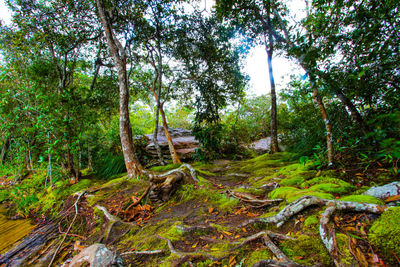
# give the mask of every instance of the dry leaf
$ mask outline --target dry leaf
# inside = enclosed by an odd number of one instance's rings
[[[193,247],[191,248],[196,248],[198,244],[198,242],[197,242],[191,246]]]
[[[214,208],[210,207],[208,210],[209,213],[211,214],[213,212]]]
[[[242,228],[243,233],[244,232],[248,232],[247,231],[245,228]]]
[[[385,199],[385,201],[386,203],[400,200],[400,195],[393,195],[395,196],[391,196]]]
[[[230,236],[232,235],[232,233],[225,231],[222,232]]]

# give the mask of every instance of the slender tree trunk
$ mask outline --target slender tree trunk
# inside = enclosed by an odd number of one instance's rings
[[[181,162],[178,156],[173,143],[172,138],[170,134],[168,129],[168,125],[163,107],[163,104],[161,104],[160,107],[160,111],[162,118],[163,126],[165,135],[166,135],[168,142],[170,152],[172,160],[174,164],[181,164]]]
[[[120,127],[119,127],[121,143],[126,167],[128,173],[128,177],[132,178],[141,174],[143,168],[138,159],[135,152],[135,148],[133,143],[132,134],[129,116],[129,94],[126,64],[126,54],[125,50],[114,34],[110,20],[105,10],[103,0],[96,0],[99,16],[104,29],[108,45],[118,71],[118,77],[120,96]]]
[[[92,157],[90,149],[90,145],[88,141],[87,147],[88,159],[88,163],[87,168],[91,171],[93,170],[92,165]]]
[[[359,126],[363,134],[365,134],[368,132],[368,128],[363,118],[351,100],[345,95],[341,89],[334,90],[336,95],[341,101],[348,109],[350,113],[351,117],[355,123]]]
[[[277,114],[276,93],[275,82],[274,80],[272,62],[274,43],[272,33],[272,28],[270,14],[270,5],[268,5],[267,10],[267,14],[268,36],[268,47],[266,37],[264,34],[264,41],[266,50],[268,57],[268,62],[269,78],[271,89],[271,120],[270,124],[271,136],[271,153],[275,153],[279,152],[277,133]]]
[[[154,142],[160,162],[161,165],[164,165],[164,160],[162,152],[157,139],[158,135],[159,123],[160,101],[161,97],[162,81],[163,70],[162,69],[162,58],[160,40],[160,34],[158,24],[157,22],[157,39],[158,61],[158,70],[156,70],[157,75],[156,76],[155,82],[158,82],[156,101],[156,113],[155,128],[154,132],[153,137]],[[153,83],[153,88],[154,88],[157,83]]]
[[[6,155],[9,147],[10,145],[10,138],[7,138],[2,148],[0,155],[0,163],[3,165],[5,162]]]
[[[181,162],[178,156],[173,143],[172,138],[170,134],[168,129],[168,125],[165,113],[163,107],[163,103],[160,103],[160,112],[161,114],[164,131],[164,133],[167,138],[169,149],[172,160],[174,164],[181,164]],[[157,101],[158,97],[154,90],[152,88],[153,94],[155,97]]]
[[[326,130],[326,138],[328,154],[328,164],[329,166],[333,165],[333,160],[334,156],[333,145],[332,126],[326,111],[325,107],[319,94],[318,88],[317,87],[315,83],[315,79],[312,74],[310,77],[313,93],[313,100],[314,102],[317,106],[320,112],[322,118],[324,122]]]

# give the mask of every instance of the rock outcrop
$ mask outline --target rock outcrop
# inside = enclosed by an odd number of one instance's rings
[[[178,157],[182,160],[191,158],[191,157],[198,145],[198,141],[191,135],[191,131],[181,128],[168,128],[174,144],[177,154],[178,152]],[[163,154],[164,158],[169,159],[171,158],[168,146],[168,141],[166,136],[165,136],[163,127],[159,127],[157,139]],[[146,148],[146,152],[153,157],[157,159],[157,153],[153,139],[153,134],[149,134],[145,137],[149,138],[149,142]]]

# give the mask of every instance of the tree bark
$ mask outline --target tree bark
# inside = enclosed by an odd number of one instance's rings
[[[318,89],[315,83],[315,79],[313,75],[311,74],[310,73],[311,87],[312,85],[313,95],[312,93],[314,103],[316,104],[320,112],[322,118],[324,122],[326,130],[326,138],[328,154],[328,166],[334,165],[333,164],[334,157],[333,144],[332,129],[332,125],[330,121],[324,105],[320,96],[319,93]]]
[[[272,59],[273,55],[274,43],[273,39],[270,12],[270,5],[268,2],[267,9],[267,15],[268,37],[268,47],[266,37],[264,34],[264,40],[266,51],[267,49],[268,61],[269,78],[271,89],[271,120],[270,124],[271,136],[271,153],[279,152],[277,133],[277,115],[276,94],[275,83],[273,73]]]
[[[133,143],[132,134],[129,116],[129,94],[126,64],[126,54],[125,50],[114,34],[110,20],[105,10],[103,0],[96,0],[99,15],[102,25],[103,25],[109,48],[118,71],[118,79],[120,95],[120,124],[119,129],[122,148],[125,164],[129,178],[137,176],[142,173],[143,168],[138,159],[135,152],[135,148]]]
[[[181,162],[178,156],[173,143],[172,138],[170,134],[168,129],[168,125],[165,113],[163,108],[163,104],[165,103],[160,103],[160,112],[161,114],[164,131],[165,136],[167,137],[169,149],[172,160],[174,164],[181,164]],[[158,97],[153,87],[152,89],[154,95],[157,101]]]
[[[166,135],[168,142],[168,144],[172,160],[174,164],[181,164],[181,162],[178,156],[173,143],[172,138],[169,132],[168,127],[166,116],[163,108],[163,104],[161,104],[160,107],[160,111],[162,118],[163,126],[165,135]]]
[[[0,163],[3,165],[5,162],[6,155],[10,144],[10,138],[7,138],[2,148],[0,155]]]

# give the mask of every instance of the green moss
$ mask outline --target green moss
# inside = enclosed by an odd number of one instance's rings
[[[385,205],[385,203],[383,200],[376,198],[372,196],[366,195],[348,195],[350,196],[345,196],[340,198],[339,200],[355,202],[368,203],[380,205]]]
[[[180,164],[168,164],[170,165],[160,166],[153,167],[149,170],[156,172],[163,172],[178,168],[182,165]]]
[[[331,265],[332,263],[331,259],[326,249],[318,235],[308,234],[310,235],[302,235],[298,236],[295,240],[286,240],[282,242],[280,246],[283,252],[290,258],[296,262],[300,264],[311,265],[318,263],[325,265]]]
[[[320,223],[320,219],[318,215],[311,215],[306,218],[304,222],[304,227],[305,229],[316,230],[316,228],[318,228]]]
[[[280,184],[284,186],[290,186],[299,185],[305,181],[305,178],[301,176],[294,176],[296,177],[292,177],[284,179],[280,181]]]
[[[206,199],[208,199],[208,204],[218,208],[220,210],[228,211],[232,211],[233,207],[237,206],[239,199],[229,197],[225,194],[219,193],[209,189],[207,186],[204,186],[195,188],[195,185],[188,184],[183,186],[174,194],[173,200],[180,203],[186,202],[194,199],[202,202]]]
[[[300,191],[299,189],[294,187],[284,186],[285,187],[281,187],[274,189],[271,193],[270,191],[269,198],[272,199],[286,199],[291,195],[298,193]]]
[[[342,263],[346,266],[356,266],[358,265],[354,258],[353,257],[349,249],[349,237],[344,234],[340,233],[336,233],[336,238],[338,249],[340,252],[340,259]]]
[[[351,190],[354,190],[356,187],[350,184],[349,183],[337,178],[324,176],[320,176],[315,178],[314,178],[301,184],[302,187],[309,187],[315,185],[321,184],[325,184],[329,183],[330,184],[334,184],[340,186],[344,190],[347,192]]]
[[[261,260],[265,260],[272,259],[272,253],[266,248],[260,248],[262,249],[253,250],[249,253],[244,262],[245,266],[253,266],[253,265]]]
[[[255,195],[260,195],[264,194],[265,191],[257,188],[238,188],[234,190],[234,191],[238,192],[247,193]]]
[[[182,229],[182,223],[180,222],[176,222],[171,226],[169,227],[167,232],[163,233],[160,233],[160,235],[172,241],[177,241],[181,240],[184,233],[184,232]]]
[[[332,194],[321,192],[309,190],[300,190],[297,192],[287,197],[287,201],[290,203],[304,196],[313,196],[324,199],[334,199],[334,197]]]
[[[393,265],[398,264],[393,254],[400,258],[400,207],[393,207],[384,212],[379,219],[374,222],[370,229],[369,234],[369,238],[371,242],[378,250],[379,254],[389,265]]]
[[[203,175],[208,176],[216,176],[216,174],[209,171],[205,170],[196,169],[197,172]]]
[[[309,188],[309,190],[335,194],[344,194],[349,191],[349,187],[343,187],[339,185],[331,183],[320,183],[322,184],[317,184]]]

